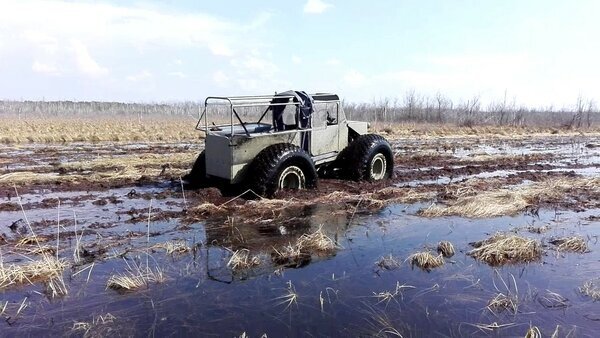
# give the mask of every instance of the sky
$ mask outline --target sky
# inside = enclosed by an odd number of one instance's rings
[[[600,79],[600,1],[592,0],[371,0],[309,0],[203,1],[199,0],[111,1],[0,0],[0,99],[149,102],[200,101],[209,95],[265,94],[293,89],[311,92],[336,92],[350,102],[371,102],[387,98],[402,98],[410,90],[425,96],[441,94],[457,102],[477,96],[484,102],[508,98],[528,107],[572,107],[579,96],[589,99],[600,99],[597,83]]]

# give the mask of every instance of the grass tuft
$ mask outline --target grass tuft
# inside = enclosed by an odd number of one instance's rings
[[[256,255],[252,256],[250,255],[250,251],[247,249],[241,249],[236,251],[235,251],[227,263],[227,267],[228,267],[235,271],[244,270],[260,265],[261,261],[260,257]]]
[[[442,256],[447,258],[451,257],[455,254],[455,250],[453,245],[451,242],[447,241],[440,241],[438,244],[437,248],[437,252],[442,255]]]
[[[445,263],[442,255],[435,256],[429,251],[425,251],[421,252],[418,252],[411,255],[405,261],[409,261],[412,267],[416,266],[423,270],[428,271],[428,272],[435,268],[442,266]]]
[[[563,252],[570,252],[585,253],[587,250],[587,244],[584,238],[580,236],[573,236],[571,237],[565,237],[552,239],[548,242],[555,245],[557,250]]]
[[[123,273],[111,275],[107,282],[107,288],[118,290],[133,290],[145,286],[147,286],[151,283],[163,283],[166,279],[161,269],[157,267],[155,271],[147,266],[143,267],[135,263],[131,267],[126,260],[127,270]]]
[[[399,260],[391,254],[387,255],[389,256],[382,256],[376,263],[377,266],[382,269],[387,270],[393,270],[399,268],[401,264],[401,261]]]
[[[509,235],[500,233],[496,233],[491,237],[483,241],[472,243],[470,244],[476,248],[466,254],[478,260],[485,262],[493,266],[498,266],[510,263],[525,263],[539,260],[542,254],[542,250],[540,245],[537,241],[515,235]]]
[[[580,293],[591,298],[595,301],[596,301],[600,300],[600,287],[597,282],[598,282],[598,279],[594,280],[590,280],[584,283],[579,289]]]

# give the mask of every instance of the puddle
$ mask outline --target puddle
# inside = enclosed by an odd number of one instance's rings
[[[324,203],[291,210],[286,220],[258,216],[246,225],[242,215],[232,212],[193,219],[185,210],[205,202],[207,196],[189,191],[185,199],[175,183],[164,182],[87,191],[57,191],[48,186],[36,188],[20,196],[26,215],[20,209],[0,212],[0,249],[4,265],[27,263],[26,246],[15,246],[15,242],[31,234],[25,219],[29,220],[36,235],[47,240],[43,245],[56,246],[57,221],[60,217],[59,256],[73,263],[77,241],[89,253],[78,263],[67,268],[63,274],[68,294],[52,298],[43,282],[0,289],[0,331],[7,336],[148,336],[262,336],[423,336],[524,336],[531,324],[538,327],[544,336],[551,336],[559,324],[559,336],[596,336],[600,314],[598,304],[577,290],[587,281],[598,277],[600,209],[589,209],[582,212],[541,209],[537,213],[485,219],[469,219],[458,217],[424,218],[416,214],[431,203],[393,204],[375,212],[364,209],[343,210],[337,205]],[[572,141],[563,138],[546,141],[492,142],[488,144],[469,143],[460,149],[443,151],[439,141],[399,141],[394,146],[419,155],[437,149],[448,156],[416,169],[400,161],[397,172],[410,176],[395,183],[401,186],[443,185],[462,180],[523,176],[521,180],[506,182],[512,186],[532,183],[524,173],[548,174],[570,172],[581,176],[598,177],[598,149],[584,146],[593,140]],[[491,267],[468,256],[469,243],[486,239],[498,231],[506,231],[540,241],[544,251],[541,262]],[[313,254],[295,269],[272,262],[273,251],[298,242],[299,236],[321,230],[340,247],[332,254]],[[126,272],[127,267],[147,265],[153,269],[159,268],[166,280],[126,292],[106,288],[109,277]],[[457,252],[440,267],[427,272],[411,266],[407,258],[416,251],[434,250],[439,240],[451,241]],[[462,163],[474,154],[510,155],[550,153],[552,157],[500,168],[495,163]],[[549,241],[552,237],[582,235],[588,246],[588,253],[558,253]],[[261,262],[250,269],[234,270],[226,264],[236,250],[247,250]],[[488,304],[498,293],[512,294],[518,302],[518,312],[488,310]],[[111,151],[107,145],[78,145],[81,158],[92,158],[94,153]],[[549,308],[543,300],[551,291],[566,299],[564,307]],[[173,242],[185,243],[189,251],[169,255],[161,245]],[[391,255],[399,262],[399,267],[388,270],[375,264],[381,257]],[[43,150],[25,146],[22,156],[42,156],[38,163],[46,161]],[[180,151],[190,145],[167,145],[157,151],[155,146],[147,151],[167,152]],[[144,144],[121,145],[119,151],[145,150]],[[355,185],[331,181],[324,188],[345,187],[351,191]],[[0,196],[0,203],[16,203],[16,197]],[[545,232],[531,233],[531,227],[545,227]],[[456,171],[452,179],[443,170]],[[219,204],[230,200],[219,196]],[[579,166],[569,167],[577,158]]]

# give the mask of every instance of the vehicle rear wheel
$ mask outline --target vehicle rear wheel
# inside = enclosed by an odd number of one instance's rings
[[[202,151],[197,158],[190,172],[182,178],[189,185],[196,188],[207,187],[209,184],[206,172],[206,160],[205,151]]]
[[[378,181],[392,177],[393,171],[393,155],[391,147],[386,139],[379,135],[373,134],[368,134],[360,136],[351,143],[348,147],[344,161],[350,178],[355,180]]]
[[[249,188],[259,195],[268,197],[272,197],[277,191],[287,189],[303,189],[316,187],[317,181],[317,173],[311,158],[305,151],[294,145],[284,143],[269,146],[260,152],[248,167],[247,172],[247,177]]]

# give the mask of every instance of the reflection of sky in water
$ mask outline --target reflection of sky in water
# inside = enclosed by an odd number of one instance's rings
[[[178,220],[151,222],[151,232],[160,232],[150,238],[151,244],[183,239],[190,245],[201,243],[199,251],[170,257],[160,250],[150,250],[150,266],[160,266],[169,280],[165,283],[129,293],[106,290],[106,281],[111,274],[124,271],[127,262],[119,258],[95,262],[87,283],[87,271],[73,276],[82,266],[64,272],[69,294],[62,299],[48,300],[42,293],[43,285],[5,289],[0,292],[0,305],[8,300],[7,315],[13,316],[25,297],[27,306],[19,318],[0,322],[1,335],[65,335],[76,321],[85,321],[109,313],[117,318],[112,322],[94,327],[90,332],[105,335],[149,335],[238,336],[244,332],[254,338],[266,333],[271,337],[288,336],[368,336],[394,328],[405,336],[479,336],[487,334],[503,336],[524,336],[530,325],[539,326],[544,336],[550,336],[558,324],[563,337],[576,325],[575,336],[596,336],[600,314],[598,304],[579,294],[576,289],[586,281],[597,277],[599,222],[584,220],[590,215],[600,216],[600,209],[581,213],[541,211],[540,217],[524,216],[475,220],[453,217],[429,219],[415,216],[416,211],[428,204],[392,206],[374,214],[358,214],[352,219],[325,205],[307,210],[311,230],[320,226],[342,246],[335,256],[314,258],[310,264],[300,269],[286,269],[277,275],[269,257],[272,246],[293,242],[306,228],[295,228],[286,224],[272,224],[268,226],[241,225],[234,241],[237,248],[246,247],[261,254],[264,264],[247,272],[234,274],[225,266],[231,253],[223,247],[232,243],[226,216],[204,223],[194,223],[183,231]],[[146,260],[146,222],[128,223],[128,209],[148,209],[150,200],[126,198],[130,188],[91,192],[93,199],[76,202],[67,199],[80,196],[82,192],[58,192],[22,195],[23,203],[36,203],[45,198],[64,198],[60,217],[65,220],[77,215],[79,230],[95,222],[109,223],[115,227],[94,229],[83,238],[84,246],[96,243],[120,243],[109,248],[109,256],[131,250],[126,259]],[[519,229],[519,234],[546,242],[550,237],[579,234],[589,239],[590,252],[585,254],[557,254],[548,243],[543,262],[495,268],[477,262],[465,254],[472,248],[467,243],[487,238],[496,231]],[[541,148],[535,141],[500,142],[493,146],[469,143],[468,149],[456,147],[453,156],[467,159],[473,155],[515,155],[532,153],[552,153],[556,157],[545,163],[561,167],[547,171],[571,171],[586,176],[598,176],[599,150],[564,138]],[[429,273],[412,268],[404,260],[411,254],[425,248],[433,248],[439,240],[451,240],[458,251],[444,266]],[[485,307],[498,292],[508,293],[507,284],[520,300],[518,314],[492,314]],[[548,289],[569,299],[570,308],[549,310],[539,302]],[[402,261],[401,268],[391,271],[379,271],[374,263],[380,257],[391,253]],[[182,198],[170,198],[152,201],[154,210],[179,211],[184,207]],[[57,209],[26,210],[29,221],[56,220]],[[439,140],[432,140],[431,144],[406,141],[394,143],[409,152],[439,147]],[[469,178],[486,178],[517,174],[521,171],[505,170],[455,177],[453,181]],[[387,303],[375,298],[374,294],[395,289],[397,283],[415,288],[406,288]],[[287,308],[280,297],[286,294],[289,280],[298,294],[298,303]],[[495,323],[512,325],[496,332],[481,331],[473,325]],[[125,203],[96,206],[91,201],[115,195]],[[2,226],[24,217],[21,212],[2,212]],[[23,257],[0,246],[5,261],[24,261]],[[544,234],[530,234],[525,227],[548,225],[552,228]],[[65,257],[72,255],[73,241],[61,241]],[[157,193],[168,187],[136,188],[137,193]],[[409,182],[404,184],[447,183],[450,179],[442,176],[439,180]],[[123,151],[142,150],[146,145],[129,145]],[[35,229],[37,234],[52,234],[55,228]],[[574,163],[593,166],[585,168],[567,168]],[[73,231],[75,226],[65,223],[61,231]],[[10,238],[14,235],[5,228],[0,230]]]
[[[373,215],[357,214],[348,230],[344,231],[347,219],[327,222],[330,209],[319,210],[314,222],[325,223],[324,230],[331,235],[337,233],[341,249],[335,256],[315,258],[308,266],[298,269],[285,269],[281,275],[274,274],[266,252],[263,265],[246,273],[233,274],[225,266],[230,253],[219,246],[203,246],[197,253],[170,257],[159,251],[151,253],[150,265],[157,264],[164,269],[169,282],[134,292],[121,294],[104,288],[108,276],[125,268],[125,262],[119,259],[97,262],[92,273],[90,283],[86,284],[86,274],[66,278],[71,293],[63,299],[50,301],[32,291],[41,289],[39,285],[23,289],[3,291],[2,298],[19,304],[27,294],[30,304],[15,326],[2,326],[3,332],[34,334],[51,332],[60,334],[71,328],[74,321],[90,321],[92,316],[110,313],[117,318],[111,325],[122,333],[169,335],[205,335],[236,336],[246,331],[251,337],[266,333],[270,336],[331,335],[372,335],[383,328],[381,320],[386,320],[402,334],[420,336],[433,334],[467,336],[484,334],[470,324],[515,323],[513,327],[498,332],[502,335],[523,335],[531,323],[540,327],[545,334],[550,334],[558,324],[568,328],[577,325],[579,336],[595,333],[596,323],[583,317],[598,312],[594,303],[578,294],[575,288],[597,275],[596,265],[598,258],[594,237],[600,235],[596,222],[580,221],[591,214],[598,215],[600,211],[558,214],[550,211],[540,213],[540,219],[528,216],[473,220],[454,217],[430,219],[413,216],[425,204],[392,206]],[[542,263],[492,268],[465,255],[470,248],[469,242],[485,239],[496,231],[521,228],[520,234],[547,242],[548,237],[578,234],[590,237],[591,253],[558,255],[549,247]],[[429,273],[412,268],[403,260],[416,251],[435,246],[442,239],[453,242],[458,252],[444,266]],[[185,231],[174,231],[177,221],[152,224],[152,230],[164,230],[163,234],[151,238],[152,243],[175,239],[206,243],[207,237],[201,223]],[[485,309],[487,302],[499,292],[507,292],[504,282],[514,291],[512,277],[517,283],[520,313],[515,316],[505,313],[494,315]],[[564,310],[544,308],[538,301],[548,289],[567,297],[572,306]],[[374,263],[380,257],[391,253],[404,262],[398,270],[378,271]],[[393,290],[398,283],[416,288],[406,288],[388,303],[379,301],[373,294]],[[298,293],[298,303],[286,309],[280,297],[286,294],[288,280]],[[544,234],[530,234],[524,227],[550,225],[552,230]],[[144,250],[127,255],[145,261]],[[146,238],[139,238],[136,245],[143,247]],[[137,230],[144,231],[144,225],[140,224]]]

